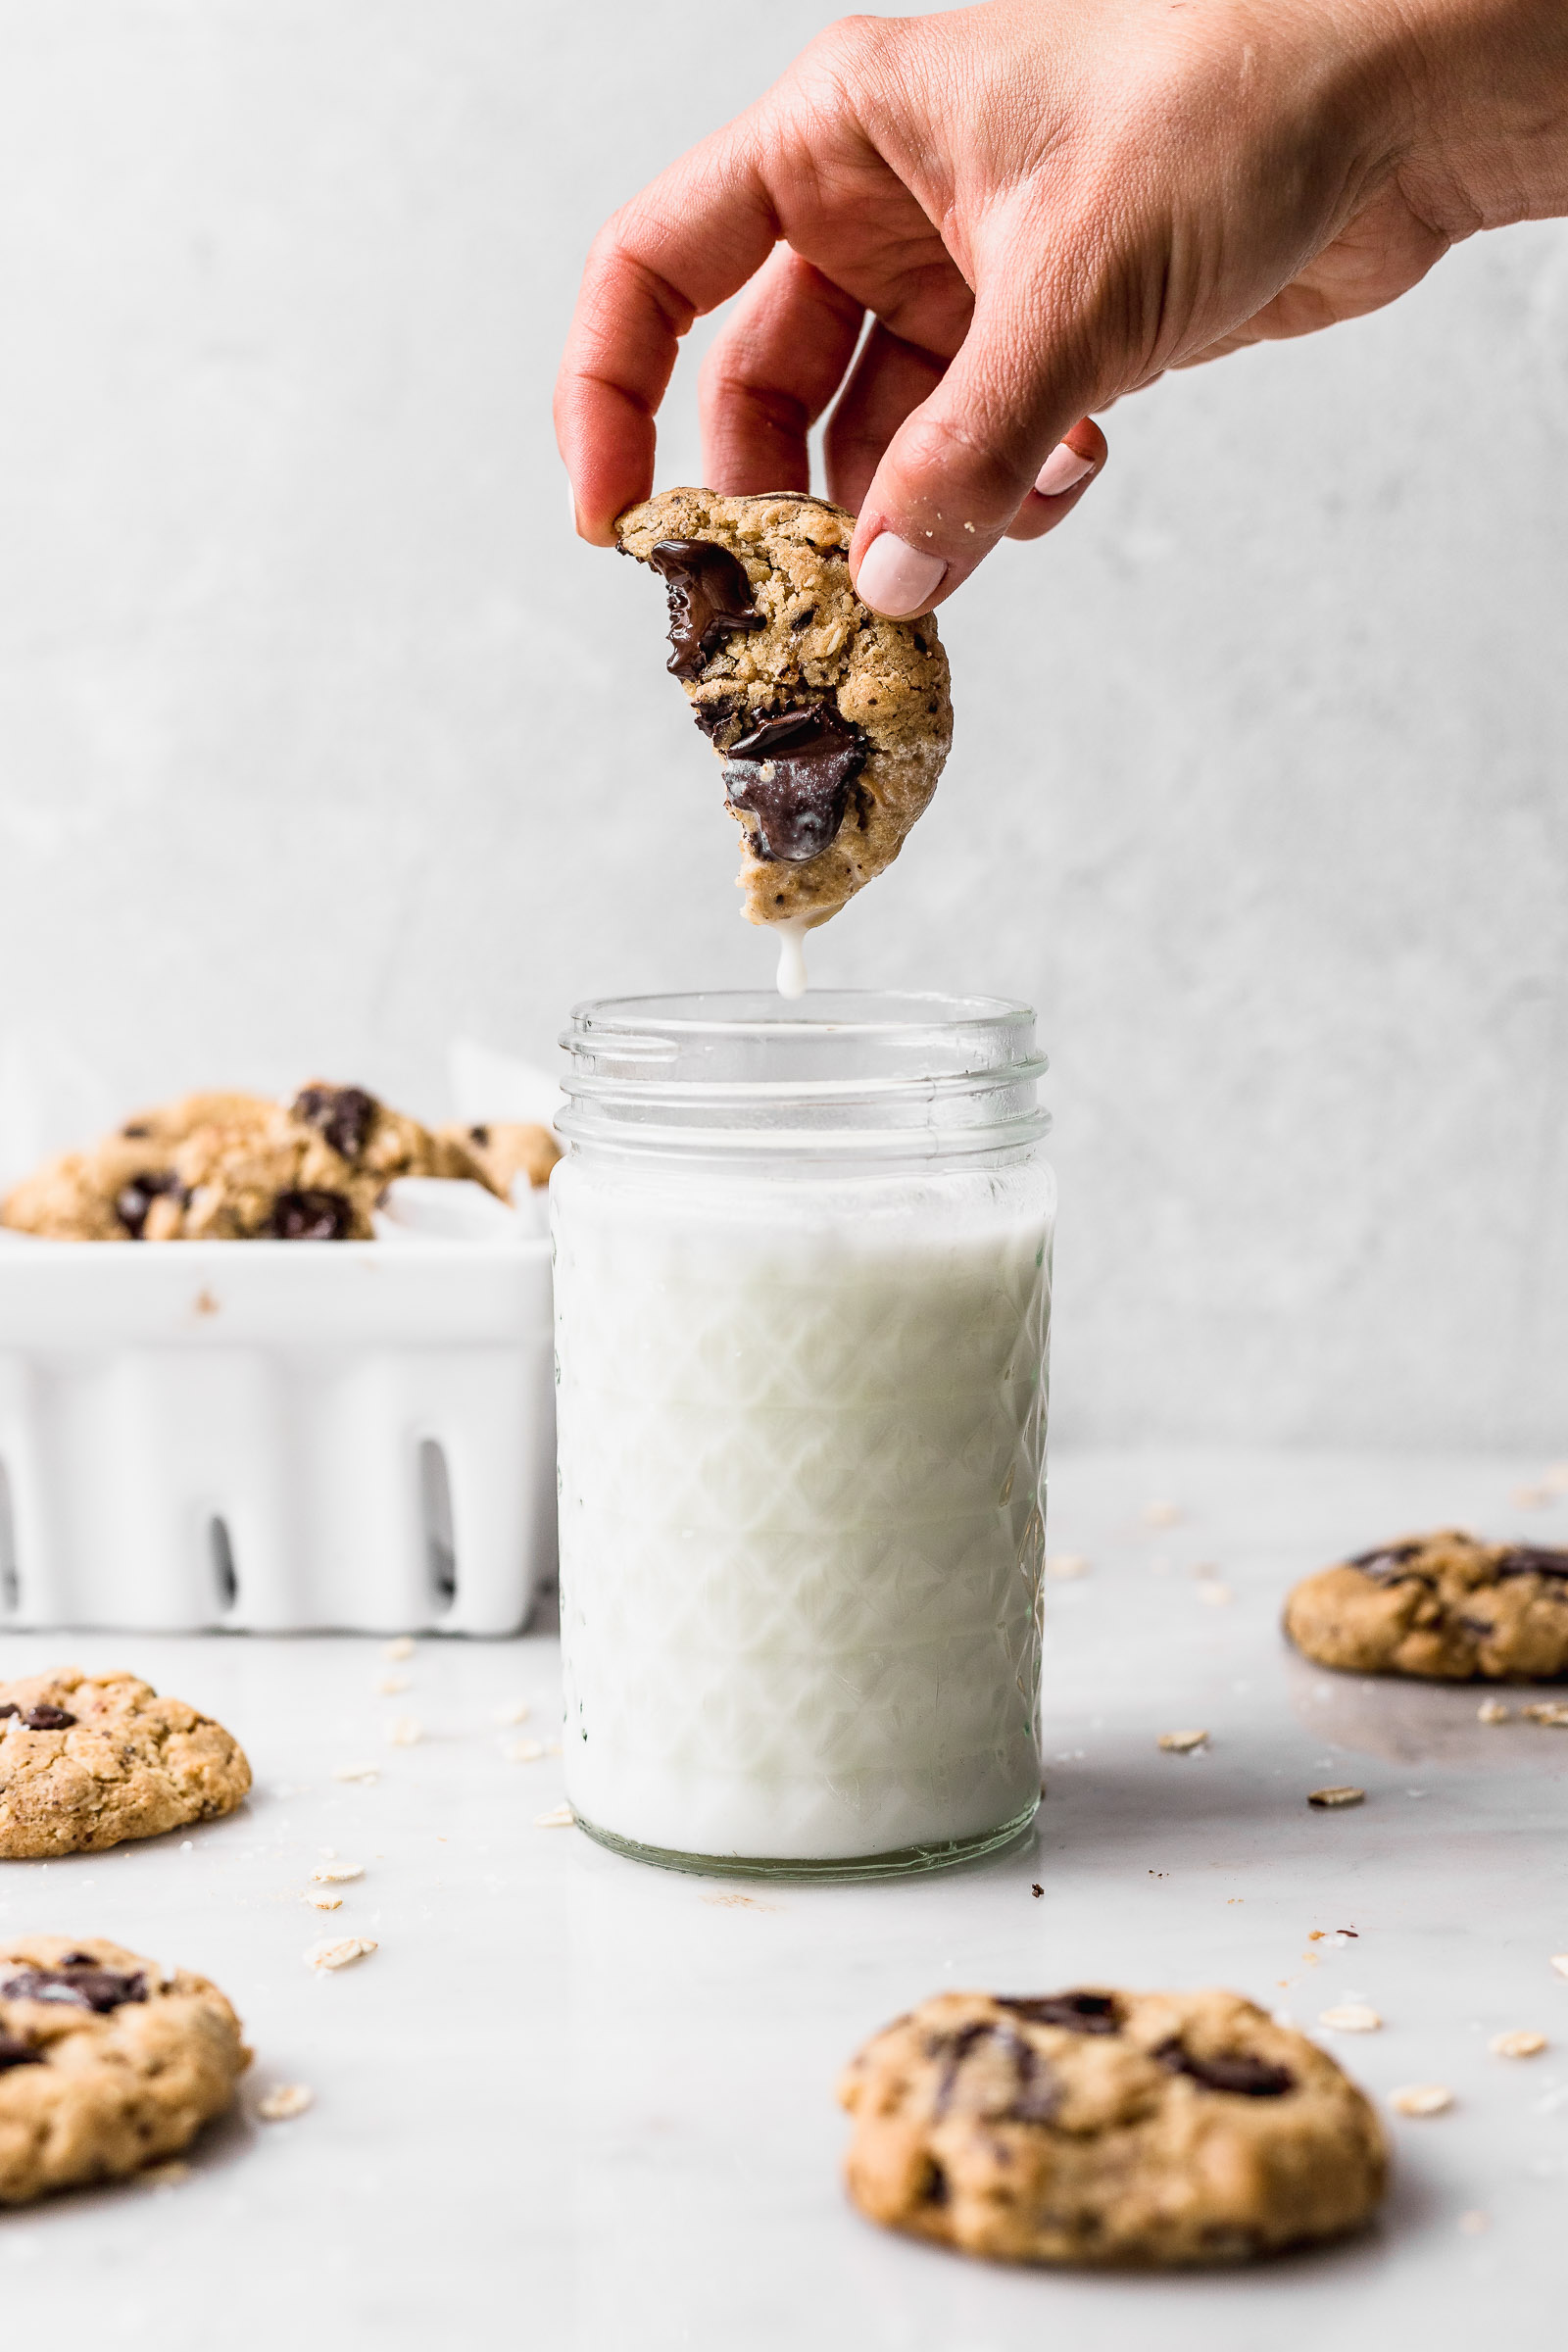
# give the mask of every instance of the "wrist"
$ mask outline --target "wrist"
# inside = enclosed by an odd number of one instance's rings
[[[1394,164],[1401,187],[1413,208],[1450,239],[1520,220],[1568,215],[1568,9],[1562,0],[1394,0],[1392,55],[1408,95],[1407,133]]]

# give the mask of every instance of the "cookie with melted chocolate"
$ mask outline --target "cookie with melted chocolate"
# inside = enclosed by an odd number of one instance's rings
[[[932,617],[894,622],[873,613],[854,594],[846,559],[855,521],[844,510],[798,493],[734,498],[691,487],[667,491],[621,515],[617,528],[620,548],[661,574],[669,593],[671,670],[680,678],[698,723],[722,763],[727,806],[742,827],[744,914],[753,922],[824,921],[896,857],[935,788],[953,736],[948,666]]]
[[[251,1767],[228,1730],[179,1698],[159,1695],[145,1681],[126,1673],[87,1675],[71,1667],[0,1685],[0,1860],[28,1859],[98,1850],[229,1813],[251,1787]]]
[[[869,2041],[844,2074],[839,2096],[856,2121],[845,2171],[851,2198],[872,2221],[971,2254],[1019,2262],[1152,2268],[1231,2263],[1344,2234],[1365,2224],[1382,2197],[1388,2169],[1383,2133],[1368,2101],[1322,2049],[1232,1991],[1136,1993],[1096,1988],[1035,1997],[950,1992],[928,2000]]]
[[[1526,1544],[1487,1544],[1459,1530],[1445,1530],[1377,1546],[1307,1578],[1295,1588],[1287,1600],[1284,1629],[1298,1648],[1320,1664],[1346,1671],[1450,1681],[1555,1681],[1568,1677],[1568,1550]]]

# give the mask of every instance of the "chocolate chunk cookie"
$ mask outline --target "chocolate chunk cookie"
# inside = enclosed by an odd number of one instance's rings
[[[851,2197],[871,2220],[970,2253],[1014,2261],[1162,2266],[1225,2263],[1345,2233],[1366,2221],[1384,2192],[1387,2152],[1371,2106],[1325,2053],[1234,1992],[1132,1993],[1098,1987],[1038,1997],[951,1992],[930,1999],[873,2038],[849,2067],[839,2090],[857,2125],[846,2167]]]
[[[57,1239],[164,1241],[201,1239],[342,1240],[371,1238],[371,1212],[394,1178],[407,1175],[463,1177],[495,1187],[475,1154],[450,1131],[435,1134],[358,1088],[314,1081],[285,1105],[240,1094],[200,1094],[138,1114],[89,1152],[64,1154],[22,1182],[0,1207],[0,1224]]]
[[[438,1140],[449,1142],[473,1156],[492,1190],[509,1199],[514,1177],[522,1174],[533,1189],[545,1186],[562,1151],[549,1129],[538,1124],[515,1122],[488,1122],[480,1124],[443,1126],[435,1131]]]
[[[248,1760],[228,1731],[177,1698],[161,1697],[145,1683],[127,1673],[86,1677],[74,1668],[0,1684],[0,1859],[33,1858],[99,1849],[230,1812],[252,1785]]]
[[[873,614],[853,593],[846,560],[855,519],[839,508],[797,494],[732,498],[685,487],[663,493],[622,514],[616,527],[621,549],[661,573],[668,591],[672,670],[722,763],[728,806],[743,828],[745,847],[740,882],[750,922],[823,922],[893,859],[935,788],[953,736],[948,665],[931,616],[897,622]]]
[[[1446,1680],[1556,1680],[1568,1675],[1568,1551],[1525,1545],[1487,1544],[1458,1530],[1398,1540],[1309,1577],[1292,1591],[1285,1611],[1285,1630],[1301,1651],[1321,1664],[1346,1670]]]
[[[124,2177],[185,2148],[203,2125],[229,2107],[237,2079],[251,2060],[235,2014],[221,1992],[200,1976],[165,1968],[110,1941],[38,1936],[0,1943],[0,2204],[18,2205],[60,2190]]]

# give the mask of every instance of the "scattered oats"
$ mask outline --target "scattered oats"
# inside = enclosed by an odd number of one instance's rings
[[[571,1807],[564,1802],[550,1811],[535,1817],[534,1826],[545,1828],[563,1828],[576,1826],[576,1817]]]
[[[308,1949],[302,1956],[306,1965],[318,1971],[334,1971],[347,1966],[374,1952],[378,1948],[376,1940],[358,1936],[322,1939]]]
[[[314,1868],[311,1873],[312,1881],[320,1884],[341,1884],[355,1881],[364,1877],[364,1866],[358,1863],[337,1861],[335,1857]]]
[[[165,2188],[178,2185],[190,2178],[192,2168],[188,2163],[175,2159],[144,2167],[136,2177],[142,2183],[155,2188]]]
[[[1546,1728],[1568,1728],[1568,1703],[1558,1701],[1528,1704],[1521,1710],[1524,1717]]]
[[[1048,1579],[1059,1581],[1069,1581],[1081,1578],[1089,1573],[1090,1563],[1086,1556],[1070,1553],[1059,1553],[1047,1556],[1045,1563],[1045,1573]]]
[[[1468,2235],[1483,2235],[1491,2226],[1490,2216],[1482,2210],[1472,2209],[1463,2213],[1458,2217],[1457,2226],[1460,2231]]]
[[[1170,1732],[1158,1736],[1157,1744],[1162,1751],[1186,1754],[1196,1750],[1207,1743],[1209,1736],[1207,1731],[1195,1729]]]
[[[1568,1953],[1561,1953],[1551,1956],[1549,1964],[1554,1971],[1564,1978],[1568,1978]]]
[[[1424,2118],[1439,2115],[1450,2109],[1454,2102],[1454,2093],[1445,2085],[1431,2083],[1410,2085],[1396,2090],[1390,2094],[1390,2104],[1397,2113],[1410,2118]]]
[[[504,1726],[515,1726],[527,1720],[531,1711],[529,1703],[524,1700],[516,1699],[499,1706],[494,1712],[493,1721]]]
[[[1492,2054],[1510,2059],[1526,2059],[1539,2055],[1548,2047],[1547,2035],[1536,2030],[1520,2029],[1500,2033],[1490,2039],[1489,2048]]]
[[[526,1739],[507,1743],[503,1751],[506,1760],[514,1763],[526,1763],[542,1759],[548,1753],[544,1743],[532,1739]]]
[[[306,1895],[302,1898],[318,1910],[329,1912],[341,1908],[342,1900],[340,1896],[322,1893]]]
[[[1233,1597],[1232,1589],[1221,1580],[1210,1578],[1203,1578],[1197,1583],[1196,1590],[1199,1599],[1210,1605],[1220,1605],[1230,1602]]]
[[[1319,2026],[1335,2032],[1353,2033],[1370,2033],[1381,2029],[1383,2021],[1378,2011],[1363,2003],[1348,2002],[1326,2009],[1319,2014]]]
[[[280,2084],[257,2100],[255,2112],[262,2120],[272,2122],[291,2120],[306,2112],[314,2102],[314,2091],[302,2084]]]
[[[401,1715],[390,1720],[384,1729],[387,1742],[396,1746],[410,1746],[419,1743],[423,1737],[423,1726],[416,1718]]]
[[[1320,1809],[1337,1809],[1360,1805],[1365,1799],[1365,1789],[1350,1786],[1335,1786],[1316,1789],[1308,1793],[1307,1801],[1310,1806]]]
[[[388,1641],[383,1646],[382,1655],[390,1661],[400,1661],[414,1657],[416,1645],[411,1636],[403,1635]]]
[[[378,1777],[378,1767],[370,1763],[354,1763],[334,1768],[333,1778],[340,1782],[374,1782]]]
[[[1477,1711],[1477,1720],[1483,1724],[1495,1725],[1512,1720],[1512,1709],[1505,1703],[1494,1697],[1481,1701]]]
[[[1179,1524],[1184,1516],[1180,1506],[1168,1500],[1154,1500],[1145,1505],[1142,1514],[1143,1521],[1151,1527],[1165,1528]]]
[[[378,1678],[374,1687],[379,1695],[397,1695],[407,1691],[412,1686],[412,1677],[406,1674],[390,1674]]]

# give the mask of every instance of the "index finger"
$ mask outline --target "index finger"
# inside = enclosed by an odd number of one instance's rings
[[[653,490],[656,413],[669,380],[679,344],[693,320],[730,297],[761,268],[780,232],[776,216],[740,126],[731,124],[677,161],[609,221],[591,248],[556,388],[554,411],[558,444],[571,479],[579,533],[601,544],[612,544],[614,517]]]

